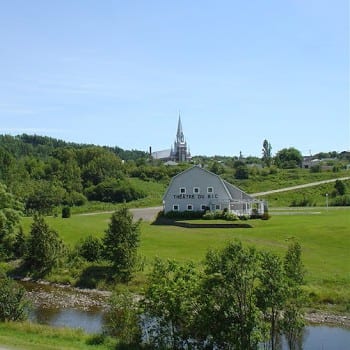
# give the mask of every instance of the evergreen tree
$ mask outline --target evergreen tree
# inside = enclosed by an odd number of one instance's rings
[[[35,213],[28,241],[28,248],[25,260],[28,266],[40,275],[48,273],[56,266],[57,266],[60,260],[64,255],[65,249],[62,240],[59,238],[58,233],[49,227],[42,216]]]
[[[108,228],[105,232],[105,235],[103,239],[104,247],[104,255],[113,265],[118,279],[123,282],[127,282],[132,278],[132,274],[135,268],[137,257],[137,250],[140,240],[140,220],[135,223],[133,221],[133,216],[125,206],[115,211],[112,216]]]

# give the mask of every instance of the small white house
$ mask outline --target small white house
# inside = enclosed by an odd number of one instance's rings
[[[226,210],[240,216],[256,214],[260,215],[264,214],[266,207],[266,203],[253,197],[231,184],[224,180],[219,176],[198,166],[194,166],[173,177],[163,199],[164,214],[171,211],[177,211],[181,212],[186,211]]]

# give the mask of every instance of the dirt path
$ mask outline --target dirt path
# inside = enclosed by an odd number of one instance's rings
[[[299,185],[273,190],[251,194],[250,195],[254,197],[262,196],[270,194],[288,191],[299,189],[316,186],[323,184],[334,182],[338,180],[344,181],[345,180],[350,180],[350,175],[349,177],[345,177],[333,179],[319,181],[306,184]]]

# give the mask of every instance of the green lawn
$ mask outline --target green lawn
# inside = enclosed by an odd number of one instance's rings
[[[296,215],[288,215],[280,212],[267,221],[259,220],[251,220],[244,222],[251,224],[252,228],[184,228],[175,226],[153,225],[147,222],[143,222],[141,228],[141,242],[140,253],[145,258],[146,264],[145,272],[148,271],[155,257],[174,259],[182,261],[191,260],[200,263],[209,248],[219,248],[229,241],[238,238],[245,244],[253,245],[260,249],[269,250],[283,256],[290,241],[295,238],[302,246],[304,262],[307,270],[306,280],[307,288],[317,302],[342,304],[343,309],[350,311],[350,208],[312,208],[297,210],[287,208],[286,210]],[[81,238],[91,234],[101,237],[108,224],[110,214],[100,214],[96,215],[73,216],[69,219],[53,218],[46,219],[50,226],[56,229],[67,244],[73,245]],[[26,232],[28,232],[31,219],[25,217],[22,222]],[[144,281],[144,276],[138,277]]]

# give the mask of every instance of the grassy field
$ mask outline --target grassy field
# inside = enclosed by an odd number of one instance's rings
[[[0,344],[14,350],[18,349],[23,350],[89,350],[93,349],[100,350],[109,350],[116,349],[115,341],[109,339],[105,339],[102,344],[96,344],[93,336],[89,336],[79,330],[53,328],[46,326],[30,323],[0,323]]]
[[[302,244],[304,262],[307,270],[306,280],[307,284],[306,288],[316,304],[341,305],[342,311],[350,311],[350,208],[310,208],[306,209],[286,208],[272,213],[272,217],[269,221],[257,220],[250,220],[243,222],[251,224],[252,228],[185,228],[176,226],[154,225],[148,222],[143,222],[141,228],[141,242],[140,253],[145,260],[146,264],[144,273],[139,273],[134,283],[138,285],[142,284],[148,271],[155,257],[183,261],[190,260],[200,263],[203,259],[208,249],[222,247],[229,241],[236,238],[248,245],[253,245],[260,249],[269,250],[283,256],[290,241],[294,239]],[[82,238],[90,234],[102,237],[104,231],[107,227],[110,214],[74,216],[69,219],[53,218],[46,218],[49,225],[57,230],[65,242],[72,246]],[[25,232],[29,231],[31,219],[23,218],[23,225]],[[208,221],[194,221],[198,223],[208,223]]]

